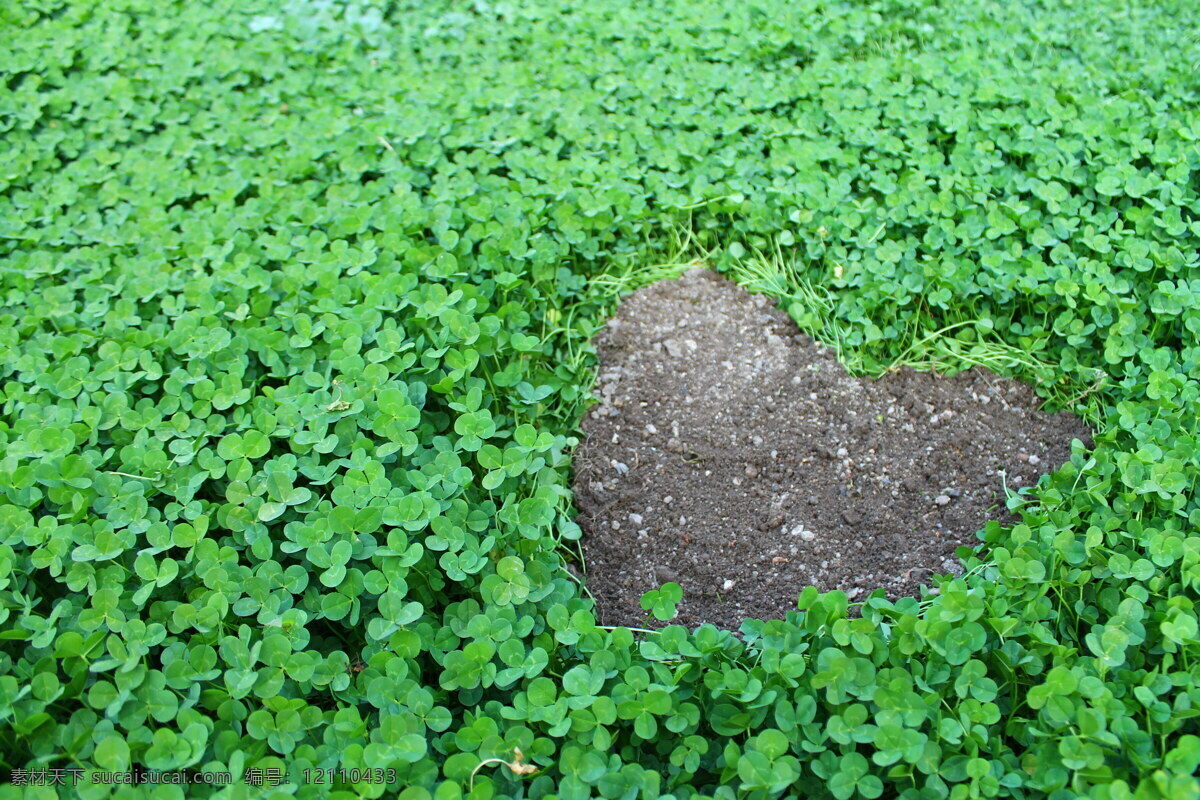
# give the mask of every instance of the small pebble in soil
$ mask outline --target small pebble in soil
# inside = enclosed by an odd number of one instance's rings
[[[934,502],[940,506],[945,506],[951,502],[951,498],[945,494],[941,494],[936,497]]]
[[[733,589],[735,585],[735,581],[726,578],[722,585],[722,591],[729,591]]]

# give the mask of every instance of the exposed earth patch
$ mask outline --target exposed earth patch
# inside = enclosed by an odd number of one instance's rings
[[[677,280],[660,281],[627,297],[597,338],[600,402],[583,419],[584,441],[576,451],[574,487],[587,571],[586,583],[606,624],[639,626],[647,623],[640,596],[669,580],[681,584],[684,594],[675,623],[691,627],[707,622],[736,631],[745,618],[782,619],[806,585],[846,591],[853,602],[882,586],[890,598],[916,594],[932,575],[962,572],[955,548],[979,544],[975,535],[990,518],[1014,522],[1004,505],[1001,470],[1011,489],[1027,486],[1068,459],[1073,437],[1090,446],[1090,433],[1078,416],[1037,412],[1038,398],[1030,387],[978,368],[948,378],[905,368],[874,381],[850,376],[829,349],[806,336],[766,296],[754,296],[709,270],[693,269]]]

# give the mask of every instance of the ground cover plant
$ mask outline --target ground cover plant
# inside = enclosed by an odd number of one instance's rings
[[[26,0],[0,10],[0,768],[230,770],[233,787],[3,786],[3,797],[774,798],[1197,797],[1200,514],[1196,501],[1200,303],[1196,11],[1186,2],[690,2],[226,3]],[[570,455],[592,377],[588,341],[619,293],[674,271],[681,251],[765,292],[862,375],[899,361],[950,370],[982,362],[1034,383],[1045,398],[1093,418],[1096,445],[1009,502],[1021,524],[987,526],[962,578],[938,580],[939,595],[892,603],[873,595],[851,620],[846,595],[805,590],[786,620],[649,633],[600,627],[568,563],[579,549],[569,487]],[[669,617],[675,590],[665,586],[647,609]],[[278,786],[250,786],[254,771],[279,769]]]

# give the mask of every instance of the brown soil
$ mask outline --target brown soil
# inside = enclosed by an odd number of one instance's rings
[[[850,377],[831,351],[802,334],[786,314],[709,270],[693,269],[677,280],[662,281],[630,295],[597,338],[600,402],[583,419],[584,442],[575,453],[575,489],[589,587],[605,624],[645,626],[641,595],[667,581],[679,582],[685,593],[674,623],[692,627],[707,622],[735,631],[745,618],[772,619],[796,609],[796,597],[807,585],[846,591],[854,602],[882,586],[889,597],[916,596],[934,574],[962,573],[954,548],[979,543],[975,535],[989,518],[1014,522],[1004,506],[1001,469],[1011,490],[1028,485],[1069,458],[1072,437],[1091,445],[1084,422],[1067,412],[1051,416],[1034,410],[1039,400],[1028,386],[977,368],[950,378],[903,369],[875,381]]]

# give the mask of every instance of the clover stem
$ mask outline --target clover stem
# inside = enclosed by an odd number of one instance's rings
[[[118,471],[110,471],[106,471],[107,474],[111,474],[126,477],[152,482],[157,479]]]
[[[652,634],[658,633],[659,631],[639,627],[619,626],[597,625],[596,628],[606,630],[616,630],[623,627],[631,631]]]
[[[509,763],[505,760],[500,758],[489,758],[480,762],[471,773],[469,787],[469,791],[473,791],[473,781],[476,774],[481,768],[489,764],[497,763],[506,765]]]

